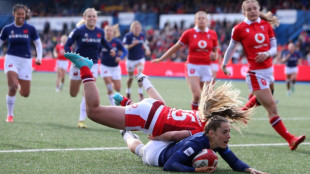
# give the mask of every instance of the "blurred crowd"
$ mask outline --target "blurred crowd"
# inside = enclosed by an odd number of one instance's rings
[[[117,15],[118,12],[156,12],[158,15],[170,13],[176,14],[189,13],[193,14],[199,10],[204,10],[210,13],[240,13],[240,7],[243,0],[218,1],[214,0],[197,0],[189,1],[183,0],[179,1],[175,0],[166,0],[162,2],[156,1],[134,0],[123,1],[119,0],[107,0],[103,1],[95,0],[91,0],[87,2],[75,0],[55,0],[39,1],[33,0],[28,5],[32,11],[33,16],[82,16],[82,13],[86,7],[94,7],[100,11],[100,15]],[[146,35],[152,53],[150,57],[147,57],[147,60],[153,59],[159,57],[171,47],[180,37],[187,28],[171,23],[166,23],[164,29],[143,28],[144,32]],[[70,33],[67,26],[63,26],[63,31],[54,31],[50,30],[49,24],[46,23],[43,31],[39,33],[42,41],[44,51],[43,52],[45,58],[52,58],[53,56],[52,52],[56,44],[59,42],[61,35]],[[306,0],[286,0],[282,1],[278,0],[270,1],[262,0],[260,2],[262,7],[271,10],[274,14],[277,9],[291,9],[310,10],[310,1]],[[238,21],[234,23],[227,21],[211,21],[210,28],[217,32],[219,41],[220,52],[224,54],[229,42],[232,29]],[[302,52],[304,60],[304,64],[310,64],[310,42],[309,33],[303,31],[295,42],[298,50]],[[183,47],[175,54],[173,54],[169,61],[182,62],[186,61],[187,57],[187,47]],[[247,63],[243,53],[242,46],[238,46],[231,63]],[[279,45],[278,52],[274,63],[281,63],[278,61],[281,56],[281,52],[286,49],[287,45]],[[4,47],[4,52],[0,52],[1,57],[5,51]],[[123,32],[121,36],[125,35]]]

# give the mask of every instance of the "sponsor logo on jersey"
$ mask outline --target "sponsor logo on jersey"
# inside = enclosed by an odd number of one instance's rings
[[[191,147],[190,147],[183,151],[184,154],[188,156],[192,155],[194,152],[193,148]]]
[[[255,34],[255,41],[260,44],[264,42],[265,41],[265,37],[264,34],[260,33],[256,33],[258,34]]]
[[[198,47],[202,49],[206,48],[207,46],[207,42],[204,40],[200,40],[198,43]]]
[[[24,38],[28,39],[29,38],[28,31],[27,34],[14,34],[14,32],[12,29],[10,36],[9,34],[9,38]]]
[[[88,38],[82,38],[82,42],[93,43],[100,43],[101,42],[101,38],[90,38],[86,37]]]
[[[9,64],[8,67],[10,67],[10,68],[14,66],[11,64]]]

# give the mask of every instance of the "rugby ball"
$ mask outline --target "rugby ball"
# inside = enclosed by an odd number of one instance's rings
[[[216,166],[218,161],[218,157],[216,153],[212,150],[210,149],[203,149],[200,153],[195,156],[192,161],[192,166],[195,168],[205,167],[212,166]]]

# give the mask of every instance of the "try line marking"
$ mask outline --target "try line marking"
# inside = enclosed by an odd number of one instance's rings
[[[129,149],[126,147],[103,147],[99,148],[77,148],[59,149],[34,149],[16,150],[0,150],[0,153],[16,153],[33,152],[53,152],[62,151],[60,152],[67,151],[93,151],[112,150],[118,150]],[[271,143],[269,144],[233,144],[228,146],[231,147],[250,147],[267,146],[288,146],[288,144],[286,143]],[[302,146],[305,145],[310,145],[310,142],[305,142],[301,144]]]

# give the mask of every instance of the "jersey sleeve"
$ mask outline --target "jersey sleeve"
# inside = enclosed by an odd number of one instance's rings
[[[188,172],[195,172],[195,168],[191,166],[188,165],[191,164],[192,164],[192,160],[202,149],[193,142],[191,141],[189,141],[185,143],[182,148],[181,148],[170,157],[167,161],[164,166],[164,170],[169,171]]]
[[[69,35],[67,40],[64,46],[65,52],[71,52],[71,48],[70,48],[75,41],[77,40],[78,36],[78,31],[80,30],[74,29]]]
[[[229,165],[232,169],[236,171],[241,171],[242,173],[245,169],[250,168],[248,165],[236,157],[236,156],[228,147],[225,149],[219,149],[219,151],[218,151],[221,156]]]
[[[268,26],[268,32],[269,38],[274,38],[275,36],[274,31],[270,24],[268,23],[267,22]]]
[[[123,61],[124,57],[126,57],[128,53],[128,51],[127,50],[119,40],[116,40],[117,44],[117,49],[122,51],[122,55],[120,57]]]
[[[7,31],[7,27],[4,27],[1,32],[0,35],[0,39],[4,41],[8,38]]]
[[[186,30],[181,36],[179,40],[179,42],[183,45],[187,45],[189,41],[188,39],[189,35],[189,30]]]
[[[237,32],[238,28],[237,26],[232,29],[231,37],[234,41],[239,42],[240,42],[241,38],[240,39],[240,34],[239,33],[241,32]]]

